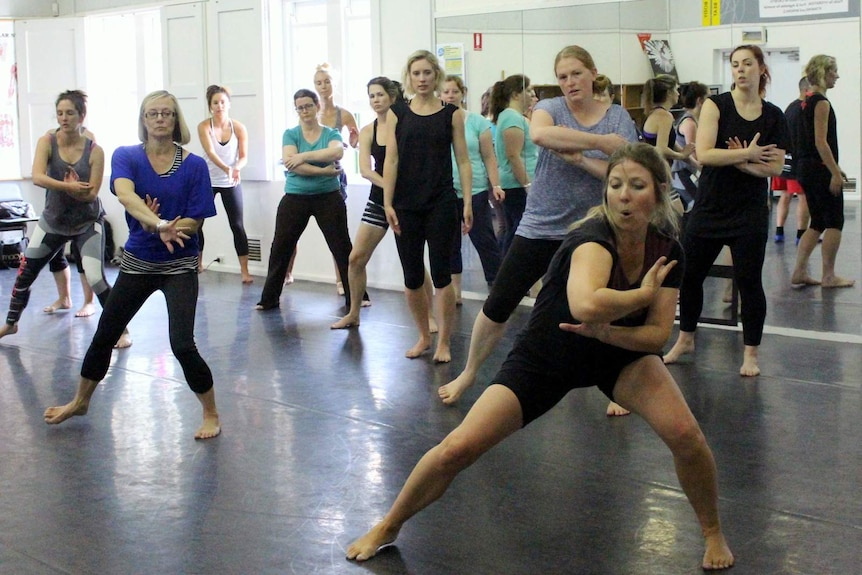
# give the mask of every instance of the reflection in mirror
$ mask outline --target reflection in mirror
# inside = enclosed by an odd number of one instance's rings
[[[630,0],[619,2],[597,2],[580,5],[483,14],[440,17],[435,20],[437,44],[460,44],[463,48],[464,60],[463,64],[464,80],[469,89],[466,101],[468,110],[480,111],[482,93],[494,83],[516,74],[522,74],[529,78],[538,98],[554,97],[561,94],[554,73],[553,64],[555,56],[563,47],[574,44],[581,46],[593,55],[598,71],[608,77],[615,87],[615,101],[628,108],[634,116],[642,115],[640,96],[643,83],[652,76],[652,71],[640,45],[638,33],[648,32],[654,38],[666,38],[668,30],[668,0]],[[468,241],[464,243],[465,290],[485,291],[481,276],[468,271],[474,263],[481,269]],[[475,275],[478,281],[470,281],[470,275]]]

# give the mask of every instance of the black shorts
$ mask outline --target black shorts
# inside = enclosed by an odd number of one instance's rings
[[[809,227],[819,232],[829,229],[843,230],[844,222],[844,205],[843,192],[836,195],[831,193],[829,189],[831,174],[824,165],[805,165],[804,172],[800,172],[800,182],[805,191],[811,218]]]
[[[389,226],[383,206],[374,202],[369,199],[364,210],[361,220],[362,222],[375,227],[387,230]]]
[[[573,365],[565,374],[544,368],[516,345],[509,355],[492,381],[492,384],[500,384],[512,390],[518,399],[522,409],[524,427],[551,409],[572,389],[596,386],[612,401],[614,388],[621,372],[626,366],[643,357],[659,354],[604,347],[600,354],[584,353],[585,360]]]

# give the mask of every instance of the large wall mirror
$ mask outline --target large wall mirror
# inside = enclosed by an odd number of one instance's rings
[[[729,89],[730,78],[726,55],[733,46],[747,43],[749,33],[762,31],[767,61],[775,73],[766,97],[783,109],[797,96],[796,83],[808,58],[821,52],[837,56],[841,73],[840,85],[828,94],[839,116],[839,143],[842,167],[852,179],[860,176],[860,130],[862,110],[857,94],[862,81],[860,67],[859,3],[851,3],[844,13],[801,17],[767,18],[751,0],[728,0],[721,5],[721,27],[702,24],[702,3],[661,0],[583,1],[573,6],[489,12],[497,8],[488,0],[437,0],[436,43],[464,45],[464,76],[468,89],[468,109],[479,112],[481,94],[495,82],[511,74],[524,73],[534,85],[556,85],[553,68],[555,54],[566,45],[576,44],[589,50],[599,71],[616,83],[634,91],[653,75],[653,69],[642,48],[638,35],[649,34],[653,40],[669,40],[682,81],[697,80],[722,90]],[[811,313],[795,314],[806,321],[792,319],[794,314],[770,312],[767,324],[809,330],[859,334],[859,296],[848,290],[836,294],[819,292],[809,300]],[[783,254],[770,241],[764,273],[770,310],[795,309],[800,300],[787,295],[790,287],[779,280],[796,252],[787,248]],[[844,194],[849,210],[839,259],[852,277],[859,278],[859,193]],[[465,289],[484,290],[479,260],[465,240]],[[628,98],[617,92],[626,108],[639,106],[639,95]],[[849,313],[823,313],[821,307],[832,309],[838,306]],[[772,268],[781,270],[779,274],[769,274]],[[482,49],[473,49],[478,39]]]

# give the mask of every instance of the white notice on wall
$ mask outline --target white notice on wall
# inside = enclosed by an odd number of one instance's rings
[[[848,12],[848,0],[759,0],[760,18],[772,18],[798,16],[802,16]]]

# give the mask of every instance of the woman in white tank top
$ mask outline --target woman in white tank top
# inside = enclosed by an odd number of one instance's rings
[[[243,208],[240,170],[247,164],[248,137],[245,126],[229,117],[230,101],[230,93],[226,87],[211,84],[207,89],[206,95],[211,117],[198,125],[198,133],[204,152],[204,158],[208,166],[213,193],[221,195],[234,241],[234,246],[239,262],[243,284],[251,284],[253,279],[248,270],[248,242],[243,223]],[[200,228],[199,235],[201,254],[199,272],[204,270],[204,236]]]

